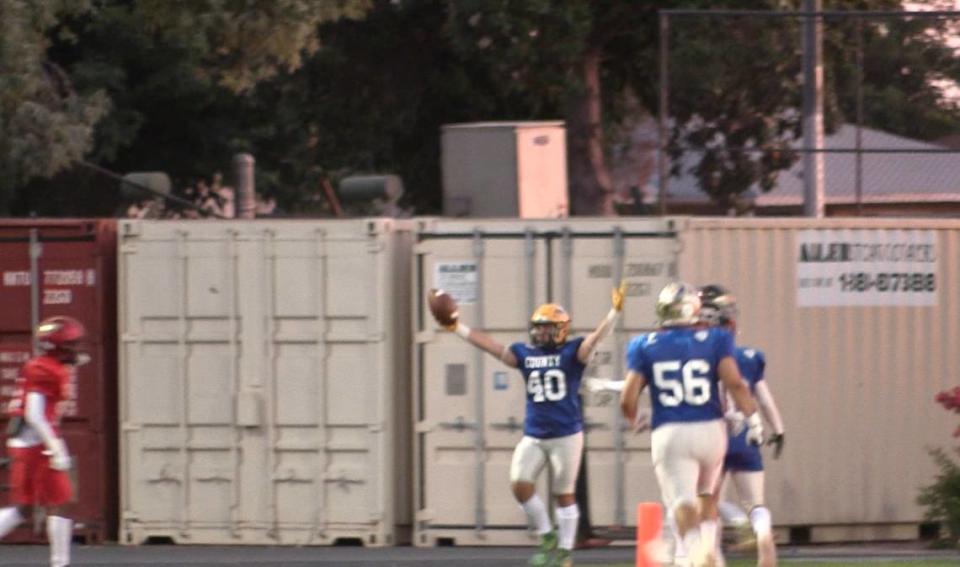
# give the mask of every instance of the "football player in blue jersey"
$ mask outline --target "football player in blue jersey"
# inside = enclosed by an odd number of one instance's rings
[[[659,294],[656,305],[659,330],[633,338],[627,348],[627,374],[620,402],[623,415],[632,424],[637,418],[640,393],[649,385],[652,411],[651,457],[664,502],[675,518],[680,536],[694,567],[711,566],[715,563],[716,503],[712,496],[721,472],[728,436],[720,390],[721,382],[733,399],[737,407],[747,418],[749,442],[759,444],[763,440],[762,424],[748,386],[738,371],[732,334],[724,328],[705,328],[698,324],[701,304],[697,288],[681,281],[664,286]]]
[[[749,520],[757,539],[758,567],[774,567],[777,562],[776,548],[772,532],[772,521],[770,511],[764,504],[764,467],[759,447],[748,442],[745,431],[730,437],[722,475],[716,493],[718,498],[726,475],[732,480],[743,508],[749,511]],[[784,425],[775,401],[764,377],[765,359],[762,351],[745,347],[737,347],[735,355],[741,374],[747,382],[758,404],[759,409],[774,431],[768,442],[774,449],[774,458],[779,458],[784,444]],[[736,333],[736,301],[734,296],[721,286],[713,284],[702,287],[699,292],[702,304],[701,319],[707,325],[724,328],[732,333]]]
[[[520,369],[526,385],[526,407],[523,436],[514,450],[510,471],[510,478],[513,494],[542,539],[539,547],[528,563],[532,566],[569,567],[573,565],[571,552],[574,546],[579,515],[575,494],[575,486],[583,445],[583,420],[578,395],[583,373],[597,345],[611,329],[624,304],[625,282],[612,291],[612,308],[594,331],[583,337],[569,338],[571,318],[561,305],[552,303],[541,305],[534,311],[529,324],[529,344],[520,342],[505,346],[479,329],[472,329],[457,319],[446,327],[477,347],[496,357],[505,365]],[[553,486],[555,493],[558,530],[554,531],[545,504],[535,492],[535,481],[548,462],[554,475]]]

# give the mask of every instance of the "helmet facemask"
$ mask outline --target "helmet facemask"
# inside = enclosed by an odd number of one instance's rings
[[[702,304],[700,317],[701,321],[710,326],[719,326],[734,329],[736,325],[737,309],[735,297],[720,285],[709,285],[701,288],[699,294]]]
[[[531,323],[529,329],[530,339],[532,344],[538,347],[545,348],[554,348],[564,343],[568,332],[568,326],[555,323]]]
[[[568,337],[570,326],[570,317],[562,307],[556,304],[545,304],[538,307],[531,318],[529,329],[531,344],[543,348],[554,348],[563,344]]]

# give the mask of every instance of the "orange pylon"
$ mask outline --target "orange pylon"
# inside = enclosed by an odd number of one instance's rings
[[[662,523],[662,508],[659,502],[640,502],[637,507],[636,550],[636,567],[660,567],[655,552],[661,535]]]

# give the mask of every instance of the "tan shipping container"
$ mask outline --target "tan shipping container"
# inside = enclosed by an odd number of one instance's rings
[[[410,345],[410,221],[356,219],[340,221],[124,221],[120,223],[120,298],[121,542],[132,545],[159,538],[181,543],[314,545],[354,539],[371,546],[391,545],[408,540],[410,525],[410,396],[408,388]]]
[[[952,446],[953,416],[933,402],[935,393],[956,384],[954,357],[960,350],[957,285],[960,274],[960,221],[902,220],[675,218],[659,219],[579,219],[563,221],[486,221],[422,220],[417,223],[414,272],[415,330],[415,544],[531,545],[534,541],[508,488],[509,457],[521,434],[524,406],[523,383],[518,373],[436,327],[422,299],[427,288],[448,286],[461,300],[462,320],[506,343],[526,339],[526,321],[535,306],[550,299],[565,304],[572,314],[576,333],[588,332],[609,307],[609,288],[622,276],[630,283],[624,318],[615,333],[602,344],[587,376],[618,379],[624,372],[624,351],[629,338],[654,327],[654,298],[661,285],[678,277],[696,284],[721,283],[739,297],[739,343],[763,350],[767,357],[766,376],[786,422],[787,445],[779,461],[766,450],[767,500],[781,540],[820,542],[917,538],[924,520],[915,500],[919,487],[930,483],[937,472],[926,448]],[[584,392],[591,512],[594,527],[633,525],[636,502],[660,500],[649,456],[649,435],[623,431],[615,394]]]
[[[960,222],[928,219],[715,219],[695,218],[676,220],[683,250],[679,257],[679,275],[694,284],[723,283],[739,298],[738,343],[765,351],[767,359],[766,377],[786,423],[787,439],[782,459],[774,460],[765,452],[767,499],[776,525],[789,527],[791,540],[914,539],[923,520],[923,510],[915,503],[919,487],[932,483],[937,471],[927,452],[929,447],[954,447],[955,418],[933,401],[937,392],[957,385],[957,356],[960,350]]]

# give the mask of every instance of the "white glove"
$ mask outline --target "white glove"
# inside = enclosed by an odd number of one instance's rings
[[[756,411],[745,420],[748,428],[746,439],[751,445],[760,446],[763,444],[763,430],[762,421],[758,412]]]
[[[737,410],[729,410],[724,416],[727,426],[729,435],[734,437],[740,435],[746,426],[745,421],[746,419],[743,413]]]
[[[65,444],[63,440],[58,438],[52,441],[49,447],[43,453],[49,456],[49,467],[54,470],[63,471],[69,470],[72,466],[72,460],[68,452]]]

